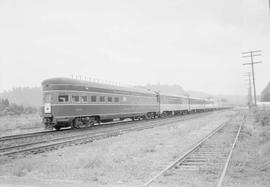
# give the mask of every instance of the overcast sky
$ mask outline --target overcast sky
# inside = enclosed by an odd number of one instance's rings
[[[211,94],[239,94],[243,95],[247,93],[247,83],[243,74],[251,69],[242,65],[251,59],[241,59],[241,52],[251,50],[262,49],[262,56],[256,58],[256,61],[264,61],[256,66],[257,92],[261,92],[270,80],[270,14],[268,8],[268,0],[121,0],[79,0],[75,1],[63,0],[53,0],[49,1],[41,0],[0,0],[0,92],[18,86],[39,86],[42,80],[53,77],[69,76],[75,74],[102,79],[142,85],[149,83],[179,84],[186,90],[195,90],[207,92]]]

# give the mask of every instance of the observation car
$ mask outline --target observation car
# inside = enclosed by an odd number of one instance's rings
[[[101,122],[109,122],[118,119],[122,120],[126,118],[137,119],[149,119],[159,117],[184,114],[191,112],[198,112],[217,109],[214,102],[209,100],[189,97],[185,96],[179,96],[167,94],[163,94],[145,89],[141,88],[116,86],[93,82],[68,78],[53,78],[42,81],[44,111],[42,114],[44,124],[46,128],[54,128],[58,130],[63,127],[79,128],[92,126]]]

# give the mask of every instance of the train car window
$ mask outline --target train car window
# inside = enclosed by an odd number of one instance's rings
[[[114,102],[118,103],[119,101],[119,97],[115,97],[114,100]]]
[[[88,98],[87,100],[87,96],[81,96],[81,101],[85,103],[86,101],[87,103]]]
[[[72,99],[71,97],[72,102],[79,102],[79,96],[76,95],[72,95]]]
[[[126,102],[127,101],[127,97],[123,97],[123,102]]]
[[[59,95],[58,97],[58,101],[61,102],[68,102],[69,100],[69,96],[67,95]]]
[[[105,96],[100,96],[100,100],[98,101],[102,102],[105,102]]]
[[[91,96],[91,102],[96,102],[97,101],[97,97],[95,96]]]
[[[108,97],[107,100],[108,102],[112,102],[112,97]]]

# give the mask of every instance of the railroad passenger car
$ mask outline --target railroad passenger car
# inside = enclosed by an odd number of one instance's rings
[[[205,99],[197,98],[190,97],[189,99],[190,111],[191,112],[200,112],[205,111],[208,107],[208,109],[212,109],[214,107],[211,104],[212,102]]]
[[[129,87],[123,87],[68,78],[53,78],[42,81],[44,110],[43,113],[43,121],[46,128],[54,128],[58,130],[63,127],[81,128],[91,126],[100,122],[108,122],[114,119],[118,119],[122,120],[126,118],[137,119],[149,119],[159,117],[178,115],[193,112],[199,112],[213,110],[220,107],[212,100],[160,93],[141,88]]]
[[[166,94],[161,93],[163,94],[160,94],[160,113],[162,116],[166,116],[182,114],[187,113],[190,111],[189,106],[189,101],[187,97],[185,96],[178,96]]]
[[[153,92],[147,90],[116,86],[115,86],[68,78],[52,78],[42,82],[44,108],[43,119],[44,123],[47,128],[54,128],[58,130],[62,127],[68,127],[79,128],[87,126],[91,126],[96,123],[111,121],[116,118],[124,119],[125,118],[130,118],[134,119],[139,118],[151,118],[156,117],[159,113],[159,109],[158,96]]]
[[[200,112],[213,110],[216,108],[214,104],[214,101],[206,99],[190,97],[186,96],[179,96],[167,94],[160,94],[160,114],[163,116],[174,115],[190,113],[196,112]]]

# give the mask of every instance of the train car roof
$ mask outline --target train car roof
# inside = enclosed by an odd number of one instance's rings
[[[188,96],[184,95],[179,95],[167,93],[160,93],[161,96],[166,96],[175,97],[188,98]],[[204,98],[190,97],[189,96],[190,99],[203,100],[208,101],[208,99]]]
[[[43,86],[47,84],[58,85],[73,85],[80,86],[91,87],[107,89],[111,89],[123,91],[135,92],[147,94],[155,94],[155,92],[146,88],[145,89],[140,87],[130,86],[124,86],[112,85],[104,83],[93,82],[91,81],[81,80],[70,78],[65,78],[59,77],[61,78],[52,78],[44,80],[41,84]]]
[[[52,78],[44,80],[41,84],[43,86],[47,84],[62,85],[73,85],[80,86],[91,87],[107,89],[123,91],[135,92],[139,93],[148,94],[154,94],[158,93],[154,91],[143,87],[129,86],[124,86],[112,85],[104,83],[101,83],[83,80],[73,79],[74,78],[55,77],[57,78]],[[188,97],[184,95],[180,95],[167,93],[161,93],[163,92],[159,93],[162,96],[167,96],[184,98],[188,98]],[[203,100],[207,101],[207,99],[201,98],[189,97],[190,99]]]
[[[178,94],[180,95],[175,94],[167,93],[160,92],[159,94],[162,96],[176,97],[187,98],[187,96],[183,95]]]

